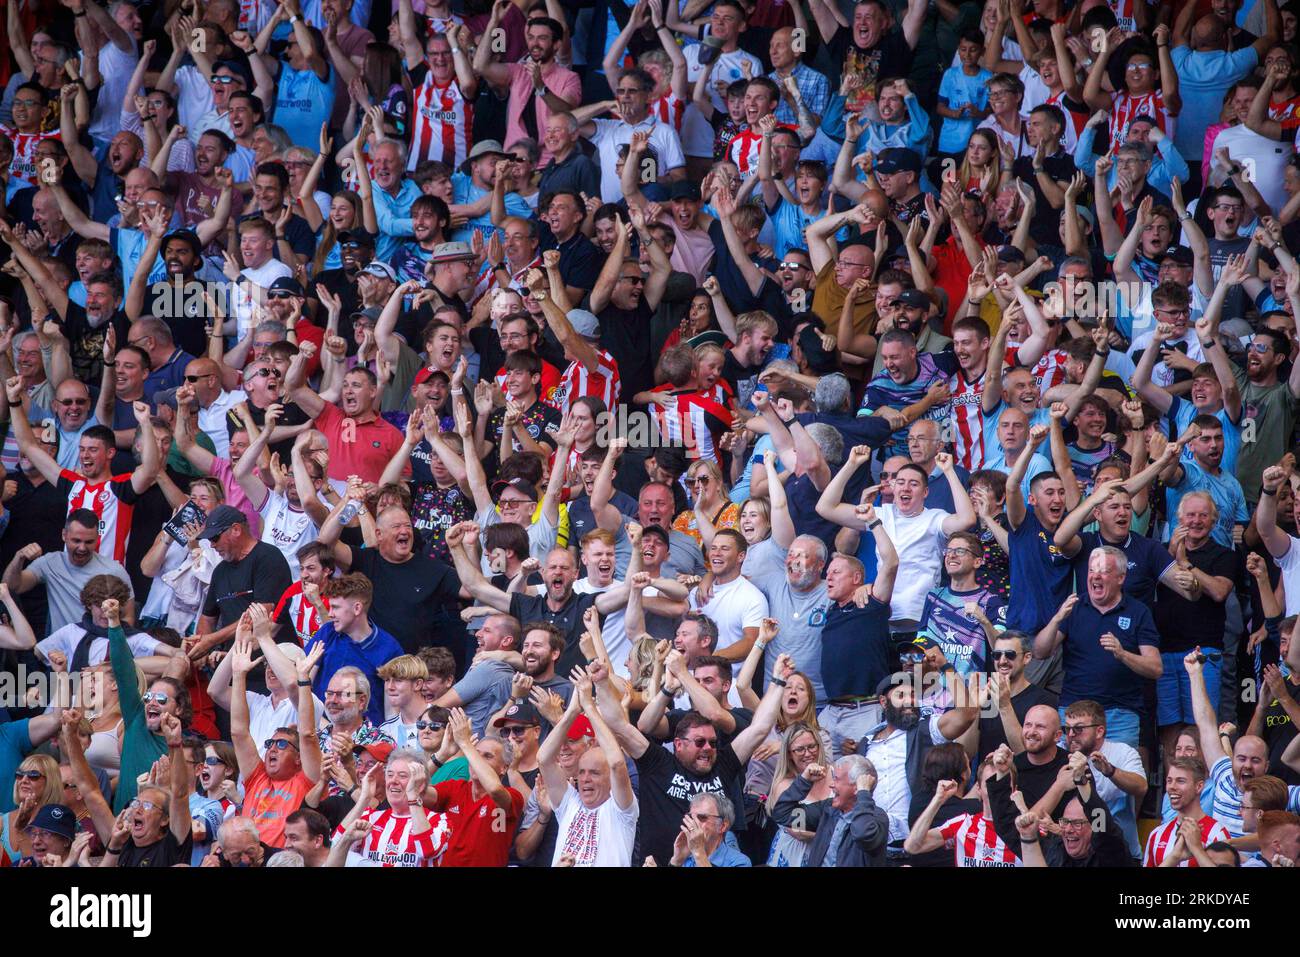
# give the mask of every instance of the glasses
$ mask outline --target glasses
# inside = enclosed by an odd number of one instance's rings
[[[692,744],[697,748],[701,749],[706,748],[717,749],[717,738],[694,737],[681,739]]]
[[[64,399],[56,400],[61,404],[68,406],[87,406],[90,404],[88,399],[80,398],[73,398],[71,399]]]
[[[221,85],[229,85],[234,83],[237,81],[235,77],[218,75],[210,78],[210,83]]]
[[[214,374],[209,374],[195,375],[187,374],[183,377],[187,383],[193,384],[198,382],[202,379],[211,377]]]
[[[1190,309],[1186,308],[1178,309],[1162,308],[1164,307],[1154,310],[1161,314],[1173,317],[1190,315]]]
[[[700,823],[706,823],[710,820],[714,819],[721,820],[721,816],[719,815],[706,813],[692,812],[692,817]]]
[[[41,105],[39,99],[16,99],[12,101],[12,106],[16,107],[31,108],[37,107]]]
[[[333,699],[346,700],[355,696],[355,691],[340,691],[326,690],[325,695],[327,700]]]
[[[645,285],[645,278],[640,276],[620,276],[620,281],[629,283],[635,285]]]
[[[42,779],[46,776],[40,770],[19,770],[15,772],[15,780],[20,780],[24,778],[31,780],[38,780]]]
[[[288,299],[293,297],[293,293],[287,290],[275,290],[267,292],[267,297],[270,299]]]
[[[261,377],[270,378],[281,378],[281,373],[276,369],[259,369],[251,374],[250,378],[257,378]]]
[[[1131,63],[1127,65],[1127,72],[1145,72],[1153,69],[1153,65],[1148,63]]]
[[[132,800],[128,806],[132,809],[142,809],[146,811],[158,810],[162,810],[162,806],[151,801],[143,800],[137,798]]]
[[[960,556],[965,555],[969,556],[974,554],[969,548],[963,547],[948,547],[943,550],[944,555]]]
[[[991,657],[994,661],[1004,659],[1010,661],[1015,661],[1020,654],[1014,650],[995,650],[991,652]]]
[[[446,725],[444,722],[425,721],[421,720],[416,722],[416,728],[420,731],[429,730],[438,731],[444,729]]]
[[[1252,341],[1250,345],[1250,350],[1261,355],[1270,351],[1272,347],[1271,343],[1259,343]]]
[[[507,736],[517,738],[521,738],[525,737],[526,733],[533,726],[520,726],[504,727],[499,729],[502,736]]]
[[[1088,820],[1075,818],[1061,818],[1058,825],[1063,829],[1080,830],[1088,827]]]
[[[1082,733],[1086,730],[1098,727],[1100,726],[1094,723],[1088,724],[1070,725],[1063,728],[1064,733],[1067,737],[1077,735]]]
[[[170,700],[169,694],[159,692],[145,692],[142,696],[142,703],[146,704],[155,703],[162,705],[166,705]]]
[[[269,751],[274,750],[278,750],[283,751],[292,748],[298,750],[297,744],[287,739],[282,738],[280,739],[267,739],[264,743],[265,750]]]
[[[805,754],[813,754],[817,753],[819,749],[819,745],[815,743],[800,745],[791,747],[791,753],[796,755]]]
[[[203,764],[210,767],[225,764],[219,757],[205,757],[203,762]]]
[[[796,262],[781,262],[778,268],[784,270],[793,270],[810,268],[807,264]]]
[[[701,486],[707,486],[710,482],[710,476],[706,475],[699,476],[686,478],[686,485]]]
[[[515,499],[501,499],[498,503],[501,509],[529,506],[533,506],[533,501],[525,499],[521,500]]]

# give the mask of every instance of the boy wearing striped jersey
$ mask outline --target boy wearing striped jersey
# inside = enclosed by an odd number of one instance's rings
[[[1207,773],[1204,765],[1198,758],[1176,757],[1169,761],[1166,776],[1166,793],[1176,816],[1151,832],[1147,840],[1143,860],[1143,867],[1173,866],[1194,867],[1199,865],[1185,845],[1179,846],[1183,821],[1191,820],[1198,828],[1202,847],[1216,841],[1226,841],[1230,837],[1226,828],[1202,809],[1199,798]]]
[[[528,278],[530,295],[540,303],[545,320],[564,350],[564,356],[569,363],[562,376],[561,384],[554,395],[553,406],[563,415],[567,414],[572,403],[583,396],[599,397],[608,409],[614,409],[619,400],[621,386],[618,364],[611,354],[600,347],[600,322],[591,311],[580,309],[567,310],[568,298],[558,274],[558,256],[546,259],[550,280],[540,271],[533,271]]]
[[[997,834],[993,824],[993,818],[985,783],[995,772],[990,754],[979,766],[974,790],[982,802],[982,811],[954,816],[938,826],[932,825],[942,805],[961,794],[961,782],[941,779],[937,784],[934,796],[914,822],[903,847],[909,854],[918,855],[937,850],[945,846],[953,850],[956,867],[1022,867],[1022,862]]]
[[[422,802],[429,775],[428,765],[420,753],[408,750],[398,750],[391,753],[384,765],[377,764],[364,776],[355,806],[336,830],[327,866],[368,867],[435,867],[448,845],[450,828],[444,816],[424,808]],[[376,806],[386,800],[388,808]]]
[[[1262,738],[1249,734],[1241,735],[1228,751],[1226,735],[1221,735],[1214,708],[1209,699],[1202,671],[1201,650],[1199,646],[1185,657],[1184,666],[1188,674],[1193,708],[1203,754],[1209,764],[1208,779],[1212,796],[1209,813],[1225,827],[1234,838],[1246,834],[1242,818],[1242,789],[1247,782],[1268,772],[1269,747]],[[1300,813],[1300,787],[1288,786],[1286,810]]]
[[[131,474],[113,475],[110,468],[116,445],[113,431],[105,426],[93,426],[80,435],[78,456],[79,472],[61,468],[36,439],[25,410],[11,415],[15,435],[22,453],[42,476],[67,496],[69,513],[78,509],[88,509],[98,517],[99,554],[121,563],[125,557],[134,504],[153,483],[160,467],[159,448],[154,436],[149,405],[137,401],[132,408],[141,433],[141,463]],[[25,393],[21,377],[14,376],[5,382],[10,409],[22,409]]]

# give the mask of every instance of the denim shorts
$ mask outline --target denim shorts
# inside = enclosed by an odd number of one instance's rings
[[[1157,699],[1157,725],[1164,726],[1195,722],[1192,706],[1189,677],[1184,666],[1185,654],[1181,652],[1161,653],[1163,673],[1156,683]],[[1209,699],[1216,712],[1219,706],[1222,665],[1222,649],[1210,649],[1208,653],[1219,655],[1218,661],[1208,657],[1201,667]]]

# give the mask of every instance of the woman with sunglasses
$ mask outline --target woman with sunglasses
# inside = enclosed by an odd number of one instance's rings
[[[157,42],[151,39],[142,44],[142,52],[126,88],[120,108],[120,130],[137,134],[143,143],[147,141],[145,124],[149,124],[157,141],[170,144],[164,172],[195,172],[195,147],[187,135],[167,136],[178,123],[177,105],[174,96],[168,91],[158,88],[147,88],[141,93],[144,79]]]
[[[768,796],[764,804],[767,814],[771,815],[778,799],[795,779],[813,764],[825,766],[830,763],[830,744],[825,738],[825,733],[804,722],[796,722],[786,728],[780,739],[779,750]],[[782,826],[772,844],[767,861],[769,867],[800,867],[815,833]],[[815,783],[807,796],[801,803],[808,804],[831,798],[831,775],[825,775]]]
[[[33,754],[23,759],[15,773],[13,788],[13,802],[17,807],[4,815],[0,828],[0,846],[13,862],[31,854],[31,842],[26,830],[40,808],[47,805],[64,803],[62,781],[55,758],[42,754]]]
[[[195,772],[195,789],[188,796],[194,846],[190,865],[197,867],[208,853],[222,823],[236,815],[241,795],[238,779],[238,762],[233,746],[223,741],[213,741],[203,744],[193,744],[186,749]]]
[[[681,512],[673,522],[673,529],[688,534],[706,549],[710,546],[716,530],[736,527],[740,514],[740,505],[728,499],[728,490],[723,480],[722,474],[716,462],[701,459],[691,464],[686,475],[685,484],[692,501],[692,508]]]
[[[416,725],[419,747],[428,759],[431,771],[430,784],[434,784],[447,780],[469,780],[469,762],[460,752],[448,730],[450,713],[447,708],[432,706],[422,714]]]
[[[516,192],[535,212],[539,199],[539,186],[541,172],[538,165],[541,155],[541,146],[535,139],[523,137],[506,147],[512,158],[506,161],[508,170],[505,192]]]

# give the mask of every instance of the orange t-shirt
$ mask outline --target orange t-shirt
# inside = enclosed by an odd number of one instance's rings
[[[262,841],[267,845],[279,848],[284,846],[284,830],[286,818],[301,807],[306,795],[315,784],[300,770],[293,778],[273,782],[268,776],[264,763],[259,762],[258,768],[245,782],[245,794],[241,813],[256,822]]]

